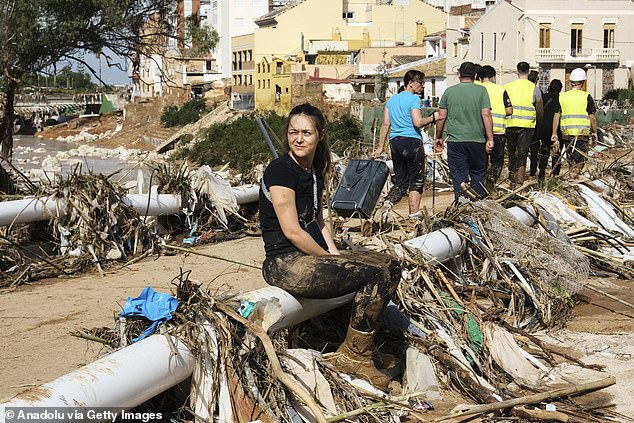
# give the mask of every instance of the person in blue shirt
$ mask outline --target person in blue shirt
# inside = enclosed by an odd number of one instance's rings
[[[389,142],[396,182],[386,197],[384,204],[388,206],[398,203],[407,192],[410,218],[420,214],[419,210],[425,179],[425,172],[424,168],[425,156],[422,140],[421,128],[435,122],[437,118],[437,111],[428,117],[423,117],[421,99],[420,95],[424,86],[424,73],[416,70],[409,70],[404,76],[403,90],[388,99],[384,111],[383,123],[380,132],[380,139],[379,146],[371,156],[376,157],[383,153],[384,147],[389,138]]]

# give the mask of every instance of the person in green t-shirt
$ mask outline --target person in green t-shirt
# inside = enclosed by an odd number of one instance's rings
[[[491,152],[494,145],[493,126],[489,96],[485,87],[474,84],[476,66],[471,62],[463,62],[458,70],[460,83],[446,89],[440,101],[439,121],[436,127],[435,138],[435,145],[436,151],[442,151],[444,146],[443,131],[446,124],[447,140],[447,153],[449,169],[452,176],[455,198],[456,202],[462,193],[461,183],[468,181],[473,190],[481,197],[486,196],[484,187],[488,158],[487,154]]]

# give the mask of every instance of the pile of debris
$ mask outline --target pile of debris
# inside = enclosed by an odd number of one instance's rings
[[[168,248],[170,242],[203,234],[206,242],[211,242],[246,235],[248,219],[238,213],[238,197],[245,203],[257,201],[257,187],[249,184],[233,188],[222,171],[214,172],[206,166],[193,171],[182,163],[152,164],[151,192],[146,194],[131,194],[123,187],[113,182],[114,176],[81,172],[79,165],[68,175],[38,186],[32,184],[33,195],[26,197],[15,197],[0,203],[0,226],[4,226],[0,235],[0,288],[12,289],[26,282],[63,275],[70,276],[94,267],[103,275],[104,267],[117,263],[126,265]],[[144,185],[144,181],[136,181],[139,188]],[[252,212],[246,207],[242,212]],[[184,211],[185,219],[179,217]]]

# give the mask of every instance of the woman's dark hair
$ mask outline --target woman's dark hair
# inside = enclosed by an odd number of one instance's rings
[[[550,83],[548,90],[549,92],[556,93],[560,93],[563,87],[562,82],[558,79],[553,79]]]
[[[495,77],[496,75],[496,69],[489,65],[485,65],[480,68],[480,69],[477,74],[479,78],[486,78],[490,79]]]
[[[313,164],[315,169],[321,176],[325,176],[331,168],[332,159],[331,156],[331,151],[325,129],[326,121],[321,111],[316,107],[308,103],[304,103],[294,107],[290,112],[284,129],[286,135],[288,132],[288,127],[293,116],[300,115],[304,115],[310,117],[313,121],[320,137],[320,141],[318,143]],[[287,138],[286,147],[286,152],[290,150]]]
[[[407,86],[408,85],[410,81],[416,81],[422,83],[423,83],[424,79],[425,76],[423,72],[416,70],[410,70],[405,73],[403,81],[405,86]]]
[[[533,70],[529,71],[528,77],[527,77],[529,81],[534,82],[532,83],[537,84],[539,78],[539,74],[537,71]]]

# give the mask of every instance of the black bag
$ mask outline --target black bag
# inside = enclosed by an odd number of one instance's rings
[[[346,169],[334,195],[331,205],[334,210],[342,217],[349,217],[356,213],[364,218],[368,218],[372,213],[387,179],[389,173],[389,169],[385,162],[374,160],[365,160],[355,159],[350,161]]]

